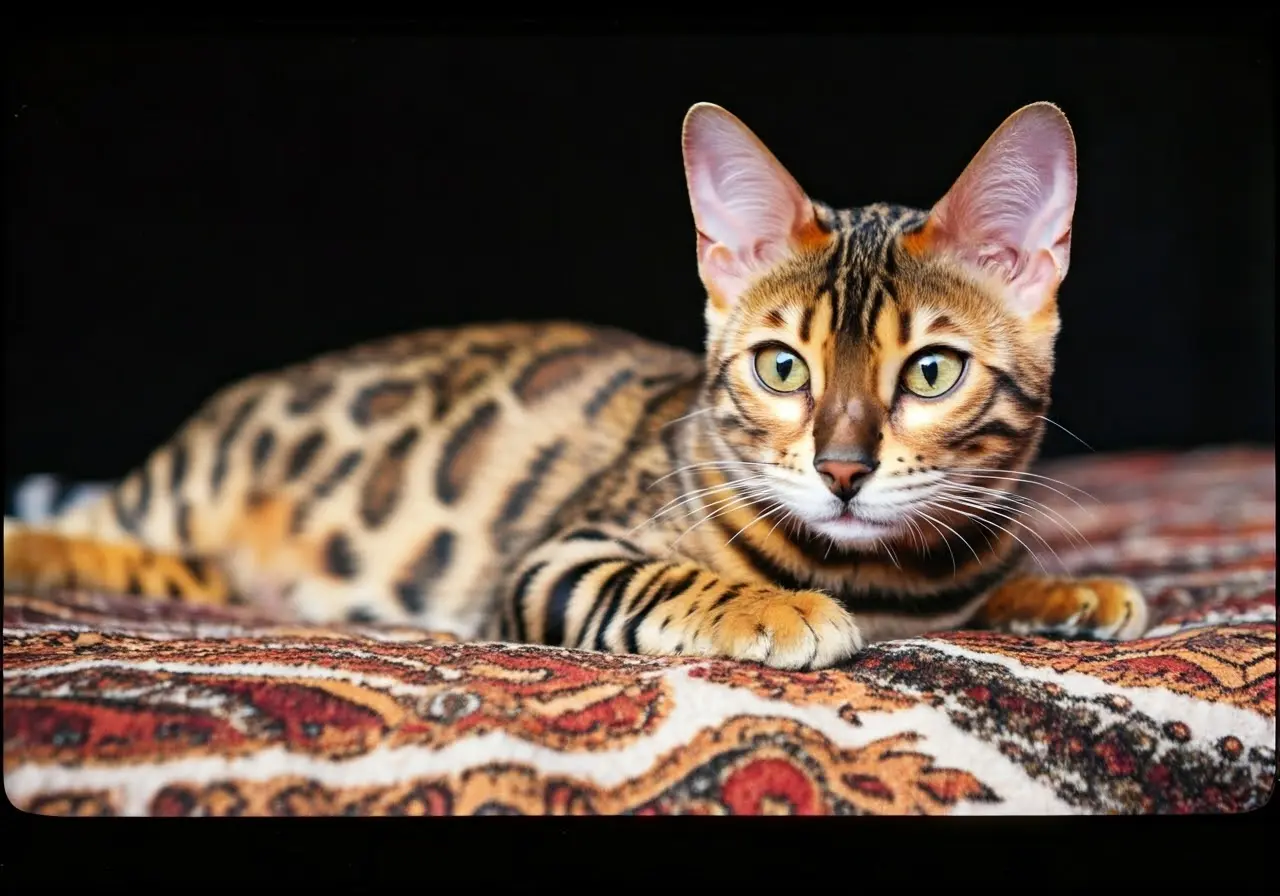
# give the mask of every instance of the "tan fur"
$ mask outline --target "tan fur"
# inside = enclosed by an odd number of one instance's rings
[[[1013,315],[994,299],[1000,284],[933,251],[926,215],[886,205],[841,212],[817,204],[789,254],[731,303],[708,284],[708,342],[704,359],[612,330],[569,323],[483,325],[397,336],[238,383],[221,392],[109,496],[39,531],[5,520],[5,588],[75,585],[198,601],[251,600],[307,621],[364,619],[450,630],[465,638],[490,637],[644,653],[738,657],[790,668],[831,665],[875,640],[979,621],[1003,628],[1132,637],[1146,618],[1141,596],[1126,583],[1018,579],[1018,527],[959,498],[872,544],[835,544],[805,524],[778,500],[778,476],[813,485],[817,434],[877,439],[880,482],[908,481],[929,471],[1021,470],[1033,459],[1042,433],[1058,320],[1054,295],[1032,316]],[[900,371],[916,352],[945,338],[973,357],[954,393],[935,402],[901,400]],[[804,357],[811,378],[803,393],[780,395],[761,387],[753,370],[754,347],[773,340]],[[1012,477],[976,480],[996,494],[1024,486]]]
[[[1083,630],[1094,632],[1103,637],[1126,640],[1138,637],[1147,630],[1148,614],[1144,599],[1132,583],[1118,579],[1061,579],[1018,577],[1003,584],[984,603],[973,622],[989,627],[1006,629],[1025,634],[1059,632],[1067,634]]]

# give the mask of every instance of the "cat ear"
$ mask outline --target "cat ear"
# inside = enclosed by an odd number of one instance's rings
[[[1064,113],[1052,104],[1042,102],[1026,106],[1011,115],[987,141],[942,200],[931,211],[928,223],[916,238],[931,248],[951,251],[967,261],[999,276],[1008,287],[1007,298],[1015,313],[1033,315],[1052,299],[1069,268],[1071,230],[1077,183],[1075,140]]]
[[[700,103],[688,110],[683,127],[683,154],[688,189],[696,227],[699,270],[712,302],[723,311],[733,304],[753,279],[807,241],[820,237],[813,205],[798,184],[756,136],[737,118],[714,104]]]

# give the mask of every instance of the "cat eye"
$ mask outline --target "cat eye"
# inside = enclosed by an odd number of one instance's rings
[[[808,367],[799,356],[782,346],[772,345],[760,349],[755,356],[755,367],[758,377],[765,386],[774,391],[782,393],[793,393],[808,385],[810,376]]]
[[[916,354],[904,367],[902,378],[902,386],[914,395],[924,398],[934,398],[942,396],[955,386],[965,368],[965,356],[951,349],[939,347],[933,347]]]

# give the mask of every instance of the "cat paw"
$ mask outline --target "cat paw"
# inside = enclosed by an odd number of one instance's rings
[[[1125,641],[1140,637],[1148,628],[1149,611],[1145,598],[1133,582],[1120,578],[1054,579],[1027,579],[1015,580],[1005,584],[987,600],[980,615],[982,620],[988,627],[1020,635],[1053,635],[1072,639]]]
[[[835,600],[820,592],[761,589],[739,593],[722,607],[711,612],[705,626],[710,631],[700,652],[732,659],[754,661],[776,668],[794,670],[824,668],[848,659],[863,648],[865,641],[850,613]]]

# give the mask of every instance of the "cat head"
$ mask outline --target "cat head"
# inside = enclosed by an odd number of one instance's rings
[[[886,205],[838,211],[811,199],[758,138],[732,114],[712,104],[695,105],[684,120],[684,163],[697,234],[697,266],[707,294],[707,404],[715,409],[712,435],[721,454],[747,465],[771,496],[811,529],[841,544],[902,537],[922,519],[963,516],[982,488],[1007,489],[999,471],[1018,471],[1033,458],[1043,432],[1058,324],[1057,292],[1068,270],[1076,184],[1075,144],[1067,118],[1052,104],[1038,103],[1019,109],[998,127],[942,198],[927,212]]]

